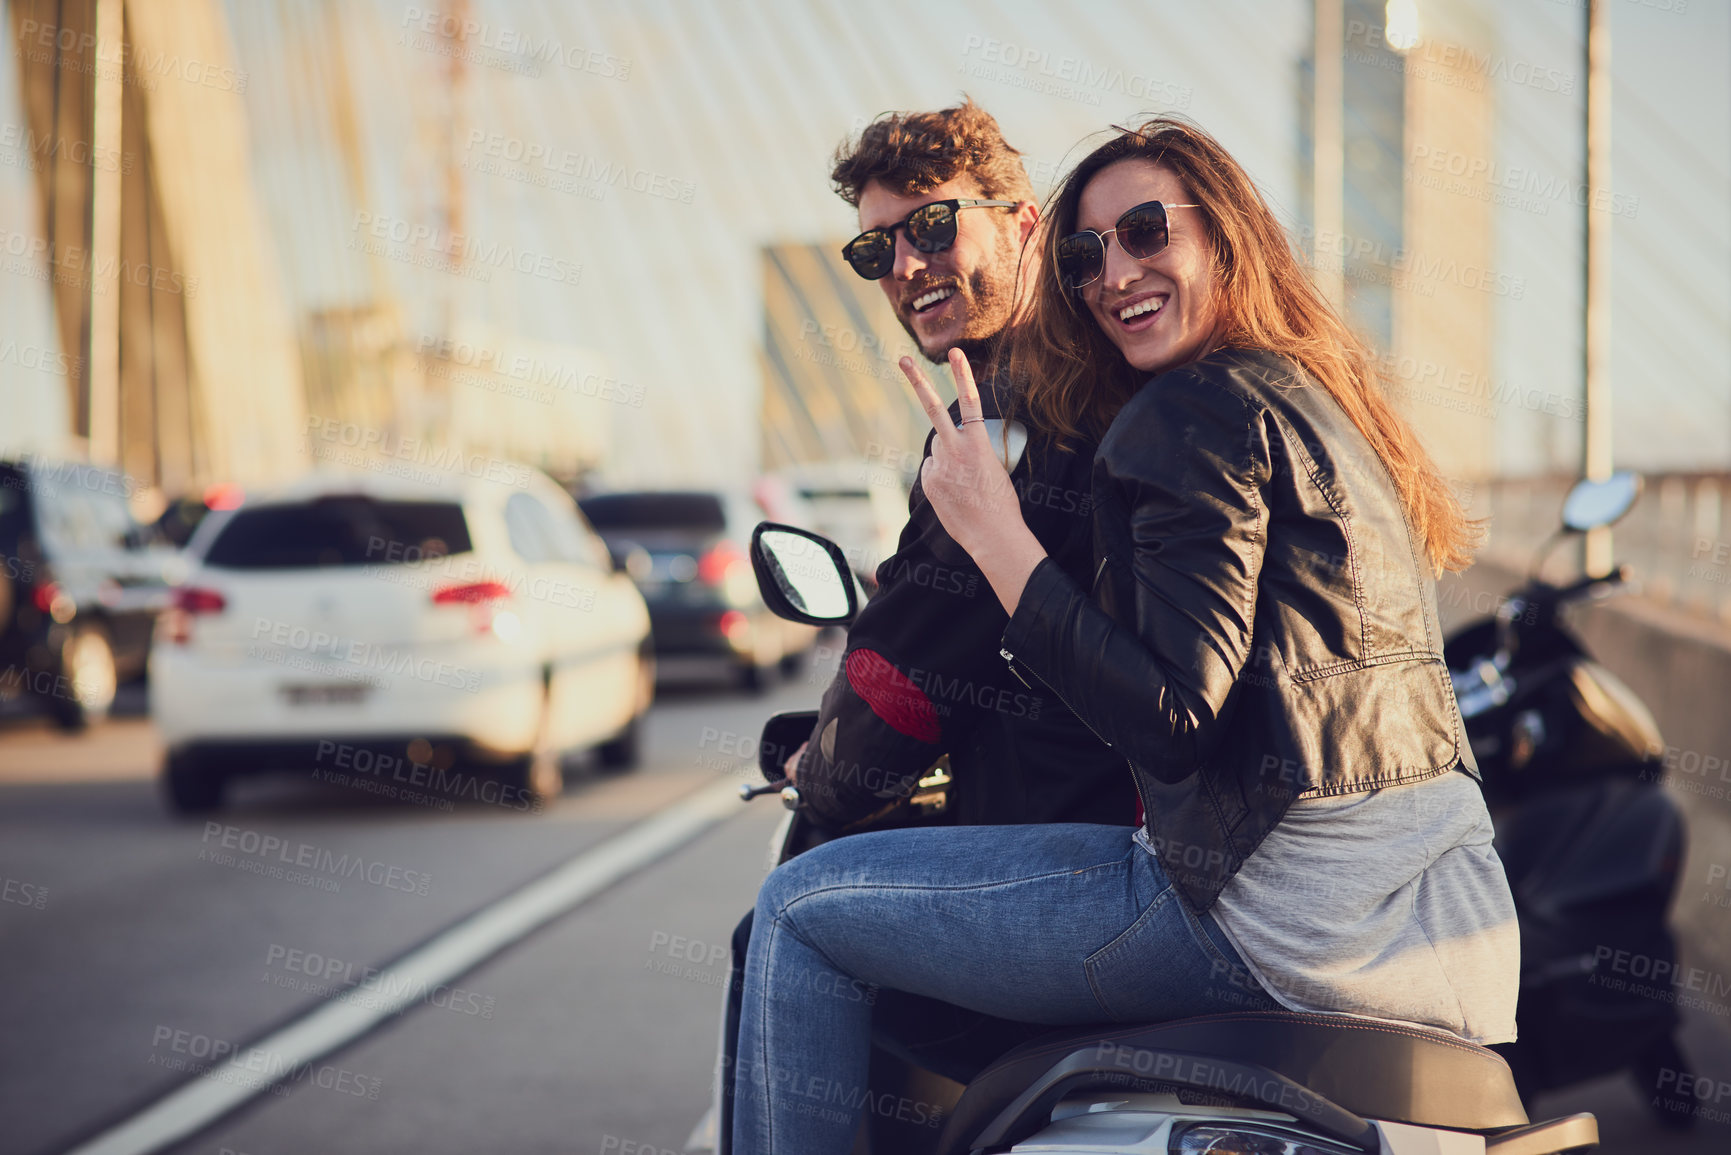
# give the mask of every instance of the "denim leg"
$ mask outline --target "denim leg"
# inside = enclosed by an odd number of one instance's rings
[[[1006,1019],[1053,1024],[1170,1018],[1244,1007],[1242,990],[1226,980],[1243,965],[1208,920],[1191,914],[1152,856],[1134,844],[1124,827],[1057,824],[1038,826],[938,828],[877,832],[832,841],[777,868],[761,889],[746,966],[735,1102],[735,1150],[756,1155],[845,1155],[870,1094],[866,1085],[872,1004],[878,987],[889,987]]]
[[[760,898],[747,955],[735,1074],[734,1155],[768,1155],[772,1152],[849,1153],[869,1088],[869,1036],[875,989],[827,965],[820,954],[794,934],[785,917]]]

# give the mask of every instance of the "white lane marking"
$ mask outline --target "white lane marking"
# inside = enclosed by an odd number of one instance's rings
[[[728,781],[698,790],[451,927],[383,972],[367,991],[354,991],[365,1003],[337,995],[293,1022],[73,1150],[67,1155],[146,1155],[189,1136],[268,1089],[287,1074],[342,1047],[388,1017],[418,1001],[422,993],[453,980],[512,943],[659,858],[728,816],[742,812],[735,783]]]

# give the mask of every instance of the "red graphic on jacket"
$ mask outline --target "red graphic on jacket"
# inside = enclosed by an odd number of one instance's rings
[[[891,663],[873,650],[861,648],[848,652],[845,669],[849,685],[880,719],[899,733],[927,743],[936,743],[941,739],[942,733],[936,709],[924,691]]]

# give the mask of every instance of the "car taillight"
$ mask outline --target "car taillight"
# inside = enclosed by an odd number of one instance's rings
[[[522,623],[517,614],[504,605],[511,597],[511,590],[505,583],[497,581],[482,581],[444,587],[434,592],[431,599],[435,605],[465,605],[469,607],[471,624],[477,634],[489,634],[507,643],[516,641],[522,634]]]
[[[184,645],[190,642],[192,622],[195,617],[202,614],[219,614],[226,608],[226,601],[220,592],[206,588],[184,586],[173,589],[170,607],[158,620],[159,638],[173,644]]]
[[[76,612],[76,602],[56,582],[49,580],[35,586],[32,592],[32,600],[35,607],[56,622],[64,624],[72,619]]]
[[[174,590],[173,606],[187,614],[218,613],[225,609],[226,603],[222,594],[216,590],[194,587],[179,587]]]
[[[203,496],[204,503],[209,510],[218,511],[225,511],[239,508],[244,503],[244,492],[240,486],[229,483],[220,483],[207,487]]]
[[[697,577],[705,585],[720,586],[728,579],[729,573],[741,565],[749,566],[749,561],[737,545],[730,541],[721,541],[703,554],[698,560]]]
[[[757,600],[756,580],[750,560],[741,548],[731,541],[723,541],[715,545],[697,561],[697,576],[701,583],[720,592],[724,603],[737,607],[751,605]]]
[[[435,591],[432,596],[433,603],[437,605],[462,604],[481,604],[509,599],[511,595],[509,587],[499,581],[483,581],[443,587]]]

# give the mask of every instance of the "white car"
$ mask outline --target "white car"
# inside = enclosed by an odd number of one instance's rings
[[[637,761],[641,721],[654,692],[654,662],[646,603],[562,488],[534,469],[512,466],[507,481],[460,477],[430,481],[365,474],[319,473],[206,518],[186,547],[187,573],[159,624],[150,660],[151,714],[168,750],[163,772],[168,803],[181,812],[218,808],[228,779],[251,773],[294,769],[386,794],[469,797],[529,810],[560,790],[564,756],[581,748],[596,747],[602,768],[626,769]]]

